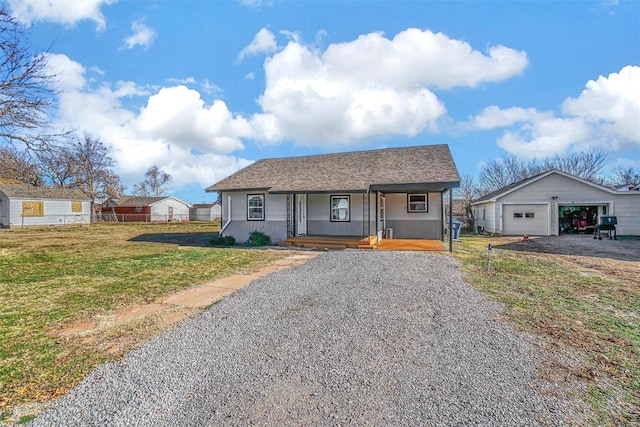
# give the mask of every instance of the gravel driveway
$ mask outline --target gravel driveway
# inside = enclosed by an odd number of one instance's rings
[[[66,396],[52,404],[32,425],[150,426],[263,425],[559,425],[567,411],[565,404],[552,397],[557,390],[536,379],[537,351],[529,338],[520,336],[499,317],[500,308],[464,283],[453,259],[445,255],[421,252],[347,251],[325,253],[301,266],[264,277],[194,318],[188,320],[130,353],[124,361],[99,367]]]

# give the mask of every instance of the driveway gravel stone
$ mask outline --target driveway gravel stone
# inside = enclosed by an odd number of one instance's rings
[[[65,425],[128,426],[288,425],[563,425],[568,408],[555,387],[536,378],[536,368],[542,354],[532,338],[519,334],[500,317],[500,307],[463,282],[455,260],[441,253],[348,250],[323,254],[298,267],[262,277],[199,315],[187,320],[130,353],[122,362],[100,366],[64,397],[55,402],[31,424],[35,426]]]

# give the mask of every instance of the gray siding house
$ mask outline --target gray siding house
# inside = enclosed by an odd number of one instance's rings
[[[619,191],[590,182],[558,170],[551,170],[546,172],[512,184],[482,197],[472,203],[475,213],[476,225],[487,232],[509,235],[539,235],[543,236],[556,235],[567,232],[592,233],[601,216],[606,215],[617,216],[617,233],[621,235],[640,235],[640,191]]]
[[[205,190],[209,192],[219,192],[222,205],[222,224],[221,235],[231,235],[238,241],[246,241],[250,233],[255,230],[268,234],[274,242],[282,242],[288,238],[307,235],[330,236],[376,236],[378,240],[388,237],[416,239],[442,239],[444,226],[443,194],[459,186],[460,178],[447,145],[429,145],[331,154],[259,160]]]
[[[91,217],[91,200],[79,190],[63,188],[36,187],[14,180],[0,179],[0,227],[47,226],[55,225],[84,224],[90,223]]]

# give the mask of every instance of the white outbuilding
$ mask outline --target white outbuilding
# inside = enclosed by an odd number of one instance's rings
[[[6,228],[13,227],[40,226],[62,226],[74,224],[89,224],[91,219],[91,200],[79,190],[63,188],[38,187],[30,185],[11,179],[0,179],[0,227]]]
[[[602,216],[615,216],[617,220],[617,235],[640,235],[640,191],[618,191],[580,178],[558,170],[551,170],[546,172],[512,184],[484,196],[472,203],[476,225],[482,231],[506,235],[524,235],[541,236],[558,235],[564,233],[593,233]]]

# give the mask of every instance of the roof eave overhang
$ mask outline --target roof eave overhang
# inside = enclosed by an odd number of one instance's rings
[[[332,189],[320,190],[307,190],[297,189],[293,190],[281,189],[274,190],[270,190],[269,193],[274,194],[326,194],[349,193],[366,193],[368,189],[336,189],[330,190]]]
[[[371,191],[394,192],[432,191],[443,192],[453,188],[458,188],[460,185],[460,181],[448,181],[446,182],[438,182],[416,183],[407,183],[385,184],[373,184],[369,187]]]
[[[210,187],[206,189],[205,188],[205,192],[238,192],[251,191],[255,191],[268,192],[271,187],[247,188],[233,188],[219,189],[215,189]]]

